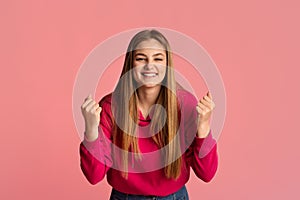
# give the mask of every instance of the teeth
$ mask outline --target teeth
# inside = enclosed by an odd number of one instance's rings
[[[142,73],[143,76],[151,77],[156,76],[156,73]]]

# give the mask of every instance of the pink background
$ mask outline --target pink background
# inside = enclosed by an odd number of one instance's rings
[[[300,110],[299,77],[299,34],[299,2],[295,0],[205,1],[180,2],[155,0],[149,1],[56,1],[29,0],[25,1],[2,1],[0,6],[1,22],[0,52],[1,60],[1,132],[0,199],[90,199],[108,199],[110,187],[105,180],[95,186],[91,186],[82,174],[79,164],[79,146],[80,140],[76,131],[72,114],[72,91],[77,71],[84,59],[95,46],[109,37],[122,31],[138,27],[153,26],[169,28],[182,32],[192,37],[207,50],[219,69],[224,81],[227,95],[227,114],[224,128],[218,141],[220,162],[218,171],[213,181],[207,184],[196,178],[193,173],[187,186],[191,199],[232,199],[299,199],[300,164],[298,114]],[[207,92],[204,87],[202,93]]]

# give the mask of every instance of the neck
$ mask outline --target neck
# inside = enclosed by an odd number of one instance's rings
[[[138,100],[138,108],[140,108],[144,116],[146,116],[147,115],[150,108],[155,102],[159,94],[161,87],[161,85],[157,85],[159,86],[151,87],[142,87],[138,88],[137,92]]]

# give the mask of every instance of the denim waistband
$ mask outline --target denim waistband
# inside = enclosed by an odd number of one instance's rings
[[[136,195],[128,194],[120,192],[113,188],[111,193],[110,200],[188,200],[188,194],[185,186],[184,186],[176,192],[167,196],[152,196]]]

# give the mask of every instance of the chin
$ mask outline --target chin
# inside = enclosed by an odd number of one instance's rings
[[[162,85],[159,83],[141,83],[141,85],[140,83],[141,87],[148,88],[158,87]]]

